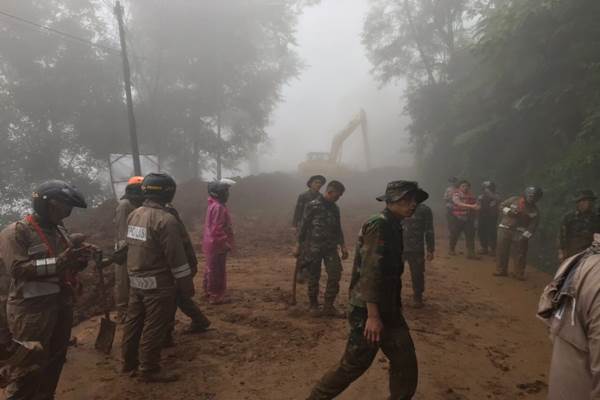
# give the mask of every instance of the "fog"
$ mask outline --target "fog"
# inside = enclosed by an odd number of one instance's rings
[[[259,159],[260,171],[293,171],[305,157],[307,152],[318,151],[329,151],[331,140],[362,107],[368,114],[372,160],[374,166],[405,165],[412,161],[410,154],[401,151],[410,147],[406,129],[407,119],[403,116],[402,87],[391,85],[381,88],[370,72],[371,66],[361,42],[361,34],[368,7],[368,0],[325,0],[319,5],[307,8],[300,17],[297,30],[298,52],[305,66],[299,77],[283,88],[283,100],[273,114],[272,123],[267,129],[269,141]],[[364,152],[359,131],[345,143],[343,162],[356,168],[364,168]]]

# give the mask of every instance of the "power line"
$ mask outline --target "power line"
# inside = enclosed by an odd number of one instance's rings
[[[101,49],[109,53],[120,56],[121,52],[117,49],[107,46],[102,45],[63,31],[43,25],[39,24],[35,22],[12,14],[0,10],[0,15],[3,15],[9,18],[11,18],[20,22],[61,36],[87,45]]]

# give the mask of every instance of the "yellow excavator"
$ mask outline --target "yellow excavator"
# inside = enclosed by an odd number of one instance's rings
[[[367,119],[365,111],[362,108],[359,113],[354,116],[347,126],[334,136],[332,142],[330,152],[312,152],[307,154],[306,160],[299,165],[298,169],[300,174],[306,176],[321,174],[331,177],[338,177],[350,174],[352,171],[341,163],[344,142],[360,127],[362,133],[366,164],[367,169],[371,169],[371,164],[368,137],[368,128]]]

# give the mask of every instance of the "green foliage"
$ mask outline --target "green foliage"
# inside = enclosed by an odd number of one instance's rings
[[[412,118],[410,129],[425,179],[432,185],[443,187],[448,173],[466,176],[476,182],[489,178],[496,180],[504,194],[519,193],[526,184],[538,184],[545,188],[546,195],[541,204],[544,216],[541,231],[532,253],[537,262],[550,269],[554,264],[556,234],[561,215],[573,206],[567,199],[575,189],[591,187],[596,190],[595,174],[600,168],[600,112],[600,99],[597,88],[600,83],[600,3],[593,0],[518,0],[503,2],[491,2],[485,8],[474,8],[476,14],[463,14],[463,26],[472,26],[464,40],[455,46],[442,70],[447,72],[445,79],[413,81],[407,96],[407,112]],[[400,51],[387,55],[386,62],[402,57],[404,53]],[[393,71],[396,78],[411,77],[404,70]]]

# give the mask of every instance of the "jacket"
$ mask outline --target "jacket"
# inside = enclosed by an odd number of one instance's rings
[[[292,227],[298,228],[302,221],[306,205],[317,198],[321,196],[320,192],[315,192],[311,190],[307,190],[298,196],[292,222]]]
[[[498,226],[502,229],[506,229],[518,233],[519,236],[525,233],[529,238],[537,229],[540,219],[540,214],[536,205],[532,204],[528,204],[522,196],[513,196],[502,202],[500,206],[501,218]]]
[[[131,287],[144,290],[170,288],[177,286],[178,280],[187,279],[192,280],[192,272],[182,240],[181,224],[164,206],[151,200],[146,200],[143,205],[132,212],[129,216],[128,221],[127,244],[128,248],[127,257],[127,267]]]
[[[403,229],[403,233],[404,253],[416,253],[423,254],[426,246],[428,253],[434,253],[435,249],[435,238],[433,220],[433,214],[430,208],[424,204],[419,204],[416,209],[412,217],[403,219],[402,223]]]
[[[204,226],[202,247],[204,252],[208,254],[221,254],[226,253],[232,249],[234,245],[234,236],[230,214],[226,205],[221,203],[213,197],[209,197]]]
[[[552,359],[549,377],[549,389],[548,400],[575,400],[600,399],[600,236],[596,235],[594,244],[587,250],[569,258],[562,263],[557,272],[554,279],[545,289],[540,300],[538,315],[549,327],[553,345]]]
[[[136,208],[129,199],[123,199],[119,201],[115,211],[114,223],[115,227],[115,251],[118,251],[122,249],[126,246],[126,242],[128,226],[128,217],[131,212],[136,209]]]

